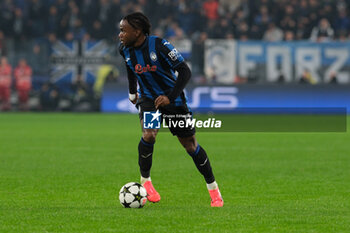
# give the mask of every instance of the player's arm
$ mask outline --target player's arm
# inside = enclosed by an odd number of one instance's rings
[[[137,79],[133,71],[127,66],[126,65],[127,69],[127,74],[129,86],[129,100],[134,104],[135,104],[138,98],[137,89]]]
[[[162,95],[158,97],[155,101],[155,106],[156,108],[164,106],[169,104],[172,102],[174,102],[177,97],[181,94],[189,80],[191,76],[191,72],[188,66],[185,62],[183,62],[177,66],[175,70],[178,72],[178,77],[175,83],[175,85],[171,92],[167,95],[166,96]]]
[[[175,69],[178,73],[178,77],[175,84],[174,88],[172,90],[167,96],[169,98],[170,102],[174,102],[177,97],[181,94],[191,77],[191,71],[188,66],[185,62],[183,62],[179,64]]]
[[[160,52],[162,56],[172,69],[176,70],[178,73],[178,77],[173,88],[169,94],[159,96],[155,101],[155,107],[158,108],[169,104],[175,100],[182,92],[189,80],[191,76],[191,72],[183,57],[177,51],[168,41],[162,39],[161,43],[157,43],[157,48]]]
[[[127,71],[127,74],[129,86],[129,100],[134,104],[135,104],[138,98],[137,89],[137,79],[134,73],[127,64],[128,63],[125,63]],[[119,52],[125,60],[124,52],[123,51],[123,46],[121,43],[119,46]]]

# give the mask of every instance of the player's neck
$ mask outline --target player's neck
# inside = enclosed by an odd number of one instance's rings
[[[142,35],[135,43],[133,47],[137,48],[141,46],[145,41],[146,40],[146,36],[144,35]]]

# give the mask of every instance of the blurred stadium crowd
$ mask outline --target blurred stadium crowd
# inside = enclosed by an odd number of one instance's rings
[[[116,33],[117,26],[122,16],[134,11],[141,11],[150,16],[153,26],[153,32],[168,39],[197,38],[200,33],[209,38],[234,38],[242,40],[253,39],[262,39],[271,41],[286,40],[296,40],[309,39],[316,40],[320,37],[329,40],[335,39],[340,40],[347,40],[349,35],[350,21],[348,15],[350,0],[222,0],[85,0],[2,0],[0,6],[0,23],[1,39],[3,36],[17,39],[46,37],[53,41],[57,38],[66,40],[101,39],[112,38]]]
[[[306,40],[318,42],[337,41],[350,41],[350,19],[349,15],[350,7],[350,0],[202,0],[51,0],[0,0],[0,54],[3,58],[0,65],[0,76],[9,78],[14,81],[9,82],[0,77],[0,99],[4,110],[10,108],[10,94],[7,90],[10,86],[18,91],[18,100],[23,101],[19,108],[28,109],[27,102],[32,89],[39,91],[42,109],[52,110],[58,106],[59,90],[50,83],[36,85],[41,76],[46,80],[50,74],[50,66],[49,59],[51,52],[51,45],[58,40],[73,41],[96,41],[103,39],[115,44],[120,19],[131,12],[141,11],[148,15],[152,24],[152,33],[173,41],[184,39],[189,39],[192,44],[192,56],[191,61],[194,73],[203,74],[204,43],[206,39],[236,39],[242,41],[252,40],[275,41],[285,41]],[[83,79],[76,78],[76,82],[71,84],[75,93],[70,101],[81,100],[80,93],[85,92],[85,99],[92,100],[92,87],[88,87],[83,83]],[[23,75],[25,86],[17,84]],[[17,75],[12,74],[18,65]],[[36,79],[31,82],[32,74]]]

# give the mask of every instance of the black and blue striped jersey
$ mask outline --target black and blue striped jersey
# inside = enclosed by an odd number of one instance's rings
[[[154,36],[147,36],[145,42],[140,46],[135,48],[133,47],[126,47],[122,45],[119,48],[120,53],[123,57],[127,66],[128,72],[132,71],[132,73],[137,79],[139,86],[138,90],[140,97],[145,97],[154,100],[159,96],[169,94],[174,87],[177,78],[175,74],[175,70],[180,64],[184,62],[184,58],[182,56],[171,43],[164,39]],[[186,101],[183,91],[174,101],[175,105],[183,105]]]

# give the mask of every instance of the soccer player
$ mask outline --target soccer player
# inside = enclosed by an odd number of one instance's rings
[[[14,73],[15,80],[16,84],[16,89],[18,93],[19,104],[19,108],[22,110],[28,110],[28,105],[29,93],[32,87],[32,70],[25,59],[20,59],[17,67],[15,68]]]
[[[0,61],[0,104],[2,101],[2,105],[1,110],[10,110],[11,108],[10,98],[11,96],[11,91],[12,77],[11,79],[12,68],[8,61],[6,57],[2,57]]]
[[[141,177],[141,184],[146,188],[149,202],[160,202],[160,196],[153,186],[150,175],[153,151],[158,129],[148,129],[143,126],[143,118],[144,112],[160,110],[162,116],[177,115],[192,115],[187,105],[183,90],[191,76],[191,72],[180,53],[167,40],[154,36],[149,36],[151,26],[148,18],[142,13],[137,12],[125,16],[120,22],[120,29],[119,38],[121,42],[120,53],[124,58],[127,70],[129,86],[129,99],[139,110],[139,114],[142,130],[142,136],[138,146],[139,156],[139,162]],[[204,176],[211,199],[211,207],[223,207],[223,200],[213,174],[211,166],[207,155],[205,151],[197,142],[195,135],[195,129],[190,127],[168,127],[172,134],[176,136],[187,152],[192,158],[199,172]],[[175,74],[176,70],[179,73],[177,78]],[[139,85],[139,90],[137,90],[137,82]]]

